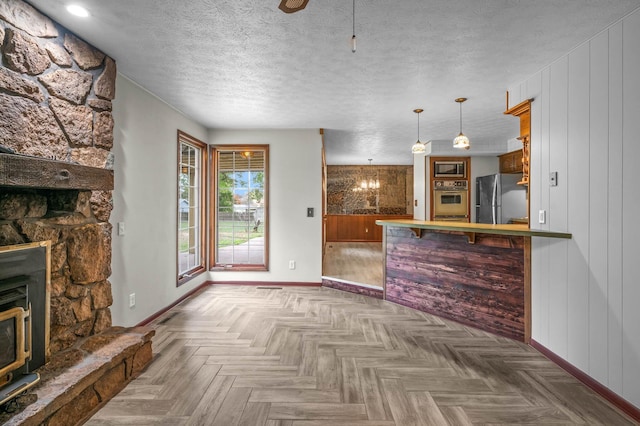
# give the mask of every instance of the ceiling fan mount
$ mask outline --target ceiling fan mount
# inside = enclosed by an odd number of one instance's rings
[[[301,10],[305,8],[309,0],[281,0],[279,7],[279,9],[286,13],[293,13]]]

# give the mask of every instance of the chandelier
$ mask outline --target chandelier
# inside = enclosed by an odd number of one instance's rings
[[[380,183],[378,174],[377,170],[372,172],[372,159],[368,159],[369,163],[369,168],[368,172],[364,173],[363,179],[361,181],[359,185],[353,188],[353,191],[356,192],[371,190],[376,190],[380,188]]]

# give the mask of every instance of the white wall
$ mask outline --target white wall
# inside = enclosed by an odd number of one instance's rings
[[[177,160],[177,129],[182,130],[199,139],[206,142],[206,130],[122,75],[118,75],[116,82],[116,98],[113,103],[115,172],[114,207],[110,220],[114,227],[112,239],[112,274],[110,278],[114,301],[111,311],[114,325],[129,326],[137,324],[170,304],[209,278],[208,272],[176,288]],[[125,222],[126,231],[125,236],[117,236],[117,222]],[[136,293],[136,306],[130,310],[128,302],[129,293]]]
[[[322,274],[322,166],[321,157],[322,141],[318,128],[310,130],[210,130],[208,140],[211,145],[238,144],[269,144],[269,234],[269,272],[211,271],[212,281],[259,281],[282,282],[307,282],[320,283]],[[313,218],[306,217],[307,207],[313,207],[316,212]],[[293,270],[288,269],[289,260],[295,260],[297,267]]]
[[[426,220],[429,203],[429,199],[426,191],[428,184],[428,164],[427,157],[423,155],[414,155],[413,158],[414,162],[413,167],[414,176],[413,181],[414,188],[413,193],[414,203],[413,218],[416,220]]]
[[[547,224],[531,223],[531,228],[572,232],[572,240],[533,238],[532,269],[532,338],[636,406],[640,407],[640,316],[640,268],[637,245],[640,240],[640,223],[637,218],[640,202],[636,171],[640,154],[640,72],[640,9],[517,86],[509,90],[512,106],[527,98],[532,98],[530,191],[532,218],[541,209],[547,210]],[[547,178],[552,171],[558,171],[558,186],[550,187]]]

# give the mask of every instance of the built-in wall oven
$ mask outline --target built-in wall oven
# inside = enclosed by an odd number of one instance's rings
[[[448,221],[469,222],[468,186],[466,180],[434,180],[433,197],[433,220],[440,221]]]

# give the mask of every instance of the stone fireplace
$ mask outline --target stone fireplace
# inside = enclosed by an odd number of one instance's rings
[[[113,175],[111,170],[97,169],[48,160],[5,154],[0,154],[0,169],[4,168],[5,172],[0,179],[0,246],[14,245],[48,240],[51,245],[50,353],[54,353],[70,347],[80,338],[99,333],[112,325],[109,307],[112,303],[111,286],[107,279],[111,273],[110,265],[111,253],[111,225],[97,218],[91,203],[91,191],[85,187],[90,186],[97,190],[110,190],[113,184]],[[49,179],[45,170],[55,170],[50,173],[64,175],[67,180]],[[86,178],[78,183],[78,170],[88,171],[93,180]],[[37,170],[38,177],[30,176],[30,170]],[[109,217],[102,212],[95,211],[104,219]],[[76,186],[65,190],[59,186]]]
[[[113,171],[43,158],[7,153],[0,155],[0,246],[3,252],[9,252],[30,243],[46,245],[50,280],[48,308],[43,308],[49,319],[48,329],[39,322],[32,324],[33,335],[44,335],[48,340],[48,359],[44,365],[35,363],[25,373],[40,375],[44,379],[32,389],[37,401],[23,407],[23,411],[10,418],[11,424],[36,425],[45,422],[49,424],[76,424],[86,418],[141,372],[152,358],[150,330],[112,327],[110,309],[112,302],[111,285],[108,279],[111,273],[111,226],[108,221],[110,206],[99,201],[113,189]],[[9,288],[13,290],[11,278],[16,274],[5,274],[8,264],[0,257],[3,270],[0,274],[0,288],[10,277]],[[15,370],[13,381],[27,380],[20,370]],[[5,389],[13,384],[10,379],[5,379],[0,386]],[[35,304],[31,303],[31,317],[37,317]],[[0,424],[5,421],[0,409]]]
[[[52,354],[70,347],[80,338],[99,333],[111,326],[111,285],[108,280],[111,273],[111,226],[109,219],[111,210],[113,183],[112,159],[113,132],[112,101],[115,96],[116,65],[114,60],[76,36],[22,0],[3,0],[0,4],[0,169],[0,246],[42,241],[51,241],[51,331],[50,350]]]
[[[0,9],[0,247],[45,241],[50,245],[49,361],[38,370],[44,379],[34,389],[39,399],[11,419],[11,424],[76,424],[114,395],[151,360],[151,331],[142,329],[123,329],[112,326],[110,306],[113,302],[109,277],[111,273],[111,242],[112,228],[109,219],[112,208],[113,173],[113,130],[112,101],[115,97],[116,63],[112,58],[84,41],[22,0],[1,0]],[[6,422],[0,409],[0,423]]]

